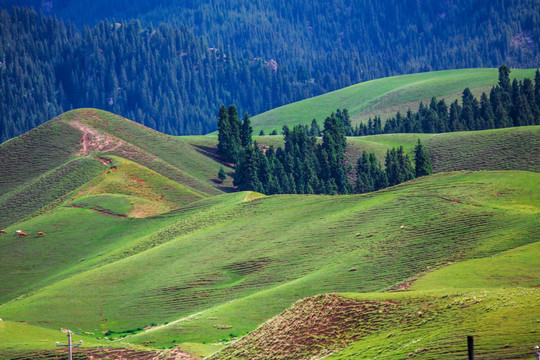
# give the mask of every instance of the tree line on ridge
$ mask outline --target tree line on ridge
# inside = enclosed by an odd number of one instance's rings
[[[354,172],[345,155],[347,144],[343,122],[335,116],[329,117],[324,121],[321,143],[305,126],[297,125],[291,129],[287,126],[283,127],[284,146],[276,149],[272,146],[264,149],[252,140],[252,128],[247,113],[241,121],[236,108],[233,104],[228,109],[222,105],[219,111],[218,132],[218,146],[217,151],[227,162],[236,164],[233,183],[240,190],[255,191],[269,195],[274,194],[341,194],[362,193],[377,190],[433,173],[428,152],[419,140],[415,150],[415,168],[401,146],[386,153],[384,169],[373,153],[364,152],[357,162]],[[352,185],[350,176],[356,173],[356,181]],[[224,180],[224,171],[220,169],[219,179]]]

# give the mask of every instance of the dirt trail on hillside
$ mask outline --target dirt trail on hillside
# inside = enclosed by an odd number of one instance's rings
[[[109,152],[113,151],[117,149],[123,145],[123,141],[116,137],[106,133],[102,133],[77,121],[73,121],[68,124],[79,130],[83,133],[81,141],[81,150],[75,155],[85,155],[91,152],[97,151],[102,152]]]

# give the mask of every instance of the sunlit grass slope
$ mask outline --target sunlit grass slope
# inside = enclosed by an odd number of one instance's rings
[[[528,358],[533,352],[532,345],[536,341],[540,311],[540,278],[539,241],[492,256],[458,262],[429,273],[419,279],[406,292],[330,295],[318,296],[302,300],[249,335],[212,357],[212,359],[284,359],[288,358],[305,359],[333,353],[328,359],[388,359],[405,358],[418,359],[467,358],[466,335],[475,335],[476,354],[479,358],[500,359]]]
[[[95,109],[78,109],[64,114],[59,117],[60,121],[70,124],[88,134],[88,151],[105,152],[132,160],[153,170],[172,180],[189,187],[203,194],[219,194],[223,192],[217,188],[220,184],[210,181],[216,177],[220,164],[213,159],[203,154],[203,151],[182,141],[182,137],[173,137],[158,132],[134,122],[108,112]]]
[[[255,116],[251,121],[256,134],[263,128],[266,134],[275,129],[279,133],[283,125],[293,126],[299,124],[309,125],[315,117],[321,126],[324,119],[337,109],[347,108],[350,114],[352,123],[366,122],[369,117],[379,116],[384,120],[395,115],[397,111],[404,113],[409,109],[416,111],[420,102],[429,102],[433,96],[446,99],[447,104],[461,98],[461,94],[464,89],[469,87],[474,95],[479,97],[483,91],[489,94],[490,88],[498,83],[498,69],[478,68],[480,69],[463,69],[422,73],[390,77],[369,81],[298,102],[283,106]],[[513,69],[510,76],[519,80],[528,77],[534,80],[535,69]]]
[[[376,333],[362,338],[357,342],[328,359],[350,359],[378,357],[382,359],[405,358],[421,359],[466,357],[466,335],[475,335],[476,353],[477,358],[496,359],[525,359],[534,356],[533,347],[537,342],[539,328],[538,321],[540,314],[540,276],[539,241],[489,257],[460,262],[430,273],[416,281],[410,288],[413,291],[396,295],[379,295],[379,301],[395,301],[396,297],[417,303],[411,310],[413,315],[417,315],[417,323],[399,322],[392,313],[384,320],[397,323],[394,327],[387,326]],[[359,299],[369,298],[369,295],[358,294],[352,297]]]
[[[12,352],[30,349],[56,349],[56,341],[63,344],[67,342],[66,334],[61,332],[59,328],[54,330],[18,322],[4,321],[0,321],[0,339],[2,339],[2,345],[0,349],[0,357],[3,359],[9,359]],[[96,346],[103,345],[102,341],[96,340],[96,337],[89,334],[74,335],[73,338],[74,343],[78,343],[82,339],[84,346]]]
[[[374,152],[379,161],[383,162],[386,151],[394,147],[402,146],[411,159],[415,159],[413,152],[419,138],[429,151],[432,162],[434,172],[441,172],[463,170],[524,170],[540,172],[540,126],[519,127],[490,130],[433,134],[390,134],[360,137],[349,137],[347,154],[350,163],[356,165],[356,159],[361,155],[362,151]]]
[[[435,271],[427,273],[413,282],[409,289],[414,290],[464,289],[478,289],[524,287],[540,288],[540,242],[531,243],[490,257],[464,261],[449,265]]]
[[[538,241],[539,174],[530,172],[463,172],[442,174],[423,178],[374,194],[350,196],[275,196],[250,199],[247,193],[224,195],[194,202],[168,214],[146,219],[120,218],[83,209],[62,208],[17,226],[48,232],[47,238],[0,238],[1,288],[7,289],[2,295],[1,316],[8,320],[22,321],[54,328],[60,326],[90,331],[94,329],[119,331],[155,324],[167,326],[136,335],[126,340],[145,345],[167,347],[177,343],[212,343],[245,334],[303,297],[329,292],[369,292],[389,289],[430,269],[455,261],[490,256],[506,250]],[[174,321],[202,311],[202,313],[178,322]]]
[[[0,144],[0,157],[2,161],[0,184],[0,229],[9,225],[51,209],[74,197],[73,192],[90,183],[95,184],[103,180],[105,171],[111,172],[111,160],[121,163],[124,170],[106,178],[116,178],[116,186],[110,194],[135,197],[121,199],[117,196],[115,200],[128,205],[120,205],[125,211],[144,216],[161,213],[204,197],[230,191],[231,179],[222,183],[217,180],[217,173],[221,165],[215,156],[208,155],[205,150],[187,143],[180,138],[165,135],[113,114],[93,109],[81,109],[68,112],[19,137]],[[103,200],[107,203],[112,203],[111,198],[102,197],[94,200],[86,199],[94,204]],[[136,179],[137,183],[125,179],[130,172],[129,179]],[[119,183],[120,173],[125,176]]]
[[[69,202],[70,206],[88,207],[99,211],[103,211],[122,216],[145,217],[161,214],[177,208],[183,205],[202,199],[202,195],[185,186],[168,179],[160,174],[134,162],[111,155],[109,159],[113,165],[98,177],[80,189],[77,193]]]
[[[467,335],[474,335],[476,357],[480,359],[526,359],[534,355],[533,347],[537,340],[538,323],[537,318],[540,313],[540,290],[527,288],[478,290],[466,292],[412,292],[327,295],[313,297],[299,302],[252,333],[211,358],[236,360],[305,359],[322,358],[335,360],[380,359],[467,359]]]

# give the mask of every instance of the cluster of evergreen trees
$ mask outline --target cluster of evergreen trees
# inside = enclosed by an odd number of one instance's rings
[[[290,129],[286,126],[283,127],[284,147],[261,149],[256,142],[245,147],[238,154],[233,184],[240,190],[250,190],[268,194],[347,194],[352,192],[352,187],[347,176],[348,168],[345,157],[346,140],[342,122],[335,118],[327,118],[324,123],[322,143],[318,144],[317,139],[309,134],[304,126],[296,126]],[[228,138],[226,135],[219,138]]]
[[[374,153],[363,152],[361,157],[357,159],[356,176],[356,193],[364,193],[374,191],[398,184],[415,178],[428,175],[433,172],[428,151],[423,145],[419,139],[414,151],[415,157],[415,166],[414,169],[409,158],[405,153],[402,146],[387,151],[385,159],[385,166],[383,170],[381,164],[377,159]]]
[[[392,75],[441,69],[495,66],[504,62],[519,67],[537,66],[540,61],[540,22],[535,20],[540,10],[540,2],[522,0],[512,1],[465,0],[432,2],[384,1],[369,0],[355,1],[328,0],[316,1],[216,0],[151,2],[140,0],[125,1],[91,0],[0,0],[0,8],[26,5],[60,17],[65,22],[26,9],[0,10],[0,141],[16,136],[69,109],[79,107],[96,107],[109,110],[169,134],[198,134],[216,130],[214,109],[223,103],[234,103],[252,114],[362,81]],[[135,17],[142,22],[130,22]]]
[[[240,121],[237,109],[235,105],[232,105],[227,109],[223,104],[220,108],[218,118],[218,142],[217,153],[223,157],[227,162],[236,163],[241,152],[246,148],[252,146],[252,129],[249,116],[246,112],[243,121]]]
[[[11,12],[0,9],[0,142],[28,131],[64,111],[81,107],[95,107],[113,112],[165,133],[176,135],[208,133],[216,129],[214,109],[222,103],[239,103],[251,113],[257,113],[311,95],[294,86],[285,71],[274,71],[265,60],[244,60],[222,48],[213,48],[186,28],[162,24],[158,28],[144,27],[137,21],[117,23],[104,21],[92,28],[86,27],[81,31],[71,24],[67,24],[29,9],[14,8]]]
[[[409,110],[404,117],[398,112],[395,117],[388,119],[382,128],[380,118],[369,119],[367,126],[363,123],[353,129],[348,127],[348,135],[353,136],[371,135],[385,133],[436,133],[473,130],[482,130],[517,126],[536,125],[540,124],[540,70],[536,71],[534,82],[527,77],[522,81],[510,80],[510,70],[505,64],[499,67],[499,80],[498,85],[492,88],[489,97],[484,92],[479,100],[473,96],[469,88],[464,89],[460,105],[457,100],[448,106],[444,99],[437,101],[434,97],[428,106],[420,103],[418,112],[414,113]]]
[[[368,154],[364,152],[358,160],[356,170],[356,188],[351,185],[348,174],[351,170],[344,153],[347,146],[343,117],[348,117],[348,113],[339,111],[325,120],[321,143],[316,142],[319,135],[315,130],[319,127],[314,120],[311,128],[303,125],[296,126],[291,129],[283,126],[284,147],[261,148],[256,142],[252,143],[252,131],[248,114],[244,115],[244,120],[240,121],[236,107],[232,104],[228,109],[224,106],[220,107],[218,129],[218,152],[225,160],[236,164],[233,184],[240,190],[248,190],[260,192],[268,195],[275,194],[348,194],[353,192],[362,193],[377,190],[432,173],[429,155],[419,139],[415,151],[416,168],[412,167],[410,160],[401,147],[387,151],[384,170],[373,153]],[[219,179],[224,180],[224,171],[220,169]]]
[[[1,5],[28,5],[73,21],[81,28],[87,25],[93,26],[106,18],[121,20],[140,19],[145,26],[164,22],[177,26],[188,26],[196,35],[204,36],[210,46],[227,49],[227,54],[239,54],[242,59],[262,58],[267,60],[275,59],[280,69],[287,68],[294,84],[308,83],[320,90],[328,91],[370,79],[399,74],[454,68],[493,67],[505,62],[517,67],[532,67],[540,63],[540,23],[538,19],[540,5],[539,1],[523,0],[504,1],[498,0],[455,0],[451,1],[355,0],[299,0],[295,1],[269,0],[164,0],[157,2],[142,0],[119,1],[97,0],[0,0]],[[241,102],[236,104],[247,109]]]

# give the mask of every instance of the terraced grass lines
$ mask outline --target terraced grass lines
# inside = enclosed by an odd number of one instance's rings
[[[492,256],[454,263],[424,275],[414,282],[405,292],[391,293],[349,294],[314,296],[300,301],[250,334],[210,358],[215,359],[283,359],[293,356],[296,360],[331,354],[328,359],[408,358],[415,359],[466,358],[466,335],[475,335],[476,354],[479,358],[500,359],[529,358],[533,353],[532,345],[537,335],[537,317],[540,313],[540,292],[537,288],[540,281],[540,261],[538,257],[539,241]]]
[[[347,138],[348,143],[347,156],[350,164],[356,164],[356,159],[361,156],[362,151],[373,152],[382,163],[387,150],[393,147],[403,146],[406,153],[413,159],[413,151],[418,139],[429,149],[434,172],[440,172],[466,170],[524,170],[540,172],[540,126],[523,127],[478,131],[435,134],[394,134]]]

